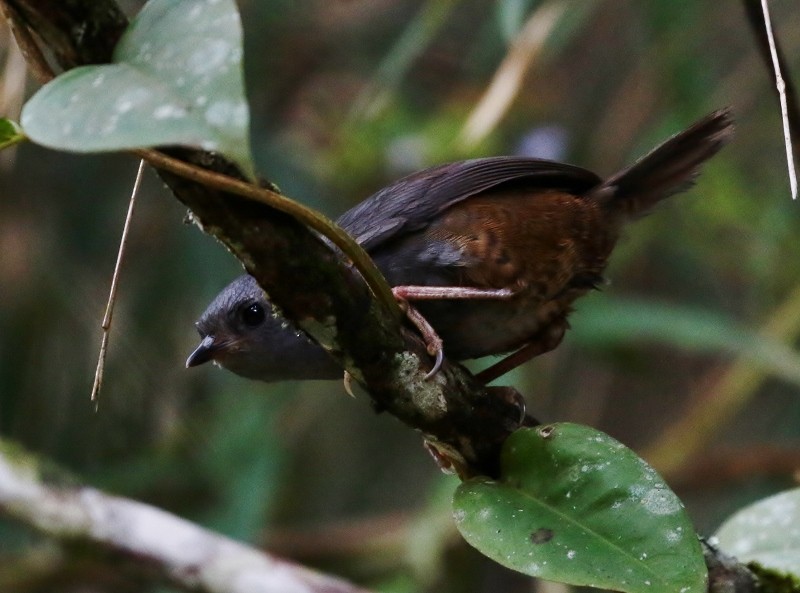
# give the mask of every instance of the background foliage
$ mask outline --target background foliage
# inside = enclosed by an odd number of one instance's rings
[[[242,1],[253,140],[258,169],[290,195],[334,216],[411,169],[469,156],[525,152],[570,161],[608,175],[709,110],[732,104],[738,117],[737,139],[707,169],[696,188],[630,228],[609,269],[610,287],[581,301],[563,346],[508,377],[528,398],[530,411],[540,419],[590,423],[636,449],[664,471],[701,532],[709,532],[740,505],[791,485],[800,460],[797,364],[790,352],[783,373],[757,357],[754,335],[766,326],[791,348],[796,342],[800,314],[797,204],[789,201],[776,99],[738,4],[680,1],[390,0]],[[484,560],[457,537],[449,513],[453,481],[442,477],[421,448],[419,438],[390,418],[373,415],[365,399],[349,400],[339,383],[254,384],[210,367],[186,371],[182,363],[197,339],[191,324],[215,293],[239,272],[236,262],[211,240],[183,222],[184,213],[151,174],[137,214],[116,314],[105,386],[97,413],[88,399],[104,302],[135,163],[129,156],[68,156],[29,145],[0,155],[0,432],[71,469],[91,484],[157,505],[244,540],[389,591],[527,591],[542,587]],[[12,524],[0,522],[0,589],[7,591],[75,591],[88,581],[96,591],[143,590],[86,564],[41,563],[48,544]],[[493,104],[483,140],[470,142],[467,127],[500,65],[525,74],[506,111]],[[24,67],[3,29],[0,114],[14,118],[25,95]],[[795,74],[800,70],[800,8],[793,0],[772,1],[773,20]],[[514,41],[535,26],[544,31],[541,47],[527,48]],[[124,6],[134,14],[141,3],[128,1]]]

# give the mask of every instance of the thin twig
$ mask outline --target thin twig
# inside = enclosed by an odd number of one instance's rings
[[[800,139],[800,101],[797,90],[792,78],[788,75],[790,68],[781,45],[781,40],[775,36],[771,45],[768,35],[760,0],[742,0],[746,18],[754,36],[759,54],[772,80],[776,83],[772,54],[773,48],[778,61],[780,72],[787,74],[783,79],[788,109],[788,119],[793,138]],[[795,141],[794,145],[795,161],[800,157],[800,149]]]
[[[120,242],[104,317],[101,325],[103,333],[91,395],[91,401],[95,402],[95,412],[98,404],[97,400],[102,384],[109,337],[120,273],[128,238],[136,200],[140,189],[145,163],[143,158],[139,163],[137,173],[131,193]]]
[[[767,35],[775,78],[775,82],[779,97],[784,134],[785,147],[787,155],[787,163],[792,199],[797,199],[797,179],[793,155],[793,150],[788,112],[788,104],[786,94],[786,86],[782,74],[772,26],[769,13],[768,0],[761,0],[761,4],[765,27]]]

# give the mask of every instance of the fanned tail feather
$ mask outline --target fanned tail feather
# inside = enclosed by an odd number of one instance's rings
[[[732,138],[734,126],[729,109],[722,109],[708,115],[660,145],[630,167],[609,178],[591,192],[591,197],[604,204],[608,211],[628,219],[637,218],[647,213],[659,202],[665,198],[688,189],[694,182],[700,171],[701,165],[717,153]]]

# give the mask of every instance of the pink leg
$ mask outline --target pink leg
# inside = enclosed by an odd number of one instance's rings
[[[440,368],[443,361],[443,356],[442,341],[436,332],[421,313],[415,308],[409,305],[408,301],[402,301],[406,314],[409,319],[419,330],[425,342],[428,352],[431,356],[435,356],[435,362],[433,367],[427,374],[425,378],[427,380],[434,376]]]
[[[506,299],[514,296],[514,292],[509,289],[484,289],[468,287],[407,286],[399,286],[392,289],[393,294],[401,305],[410,321],[416,326],[425,341],[429,355],[437,357],[434,365],[425,378],[430,380],[439,370],[443,360],[442,340],[420,312],[407,301],[412,300],[439,300],[462,299]]]
[[[463,299],[507,299],[514,296],[515,292],[507,288],[501,289],[485,289],[469,287],[425,286],[397,286],[392,289],[394,297],[405,300],[440,300]]]

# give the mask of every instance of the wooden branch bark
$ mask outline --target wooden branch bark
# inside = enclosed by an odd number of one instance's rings
[[[0,440],[0,512],[66,544],[83,543],[114,553],[118,561],[137,567],[157,580],[163,580],[188,591],[207,593],[283,593],[290,591],[313,593],[368,593],[354,585],[275,557],[205,529],[157,508],[57,478],[60,473],[18,447]]]
[[[387,411],[433,440],[439,456],[453,462],[465,474],[495,474],[501,444],[522,422],[521,399],[512,389],[487,390],[460,366],[446,363],[440,373],[431,382],[423,379],[431,363],[424,346],[413,331],[406,330],[394,316],[379,307],[357,274],[342,262],[322,241],[292,218],[263,205],[192,182],[164,171],[159,172],[177,198],[189,208],[198,224],[228,247],[287,317],[316,340],[332,349],[332,354],[368,392],[377,411]],[[90,63],[108,62],[125,20],[115,1],[103,0],[2,0],[5,14],[16,20],[15,28],[30,28],[63,70]],[[204,168],[238,177],[238,170],[216,155],[189,149],[169,149],[169,154]],[[92,34],[76,35],[74,31],[86,31]]]

